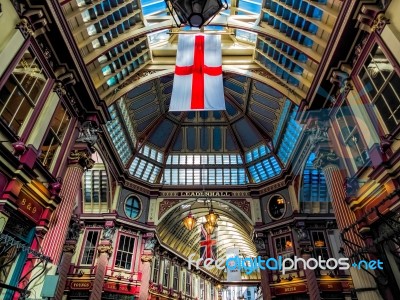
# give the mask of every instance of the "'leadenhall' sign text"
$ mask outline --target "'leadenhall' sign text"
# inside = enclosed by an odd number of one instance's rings
[[[240,198],[245,197],[249,197],[251,192],[247,191],[161,191],[160,196],[163,197],[236,197]]]
[[[189,191],[187,192],[180,192],[180,196],[191,197],[203,197],[201,196],[208,197],[215,197],[228,196],[232,196],[232,192],[227,192],[209,191]]]

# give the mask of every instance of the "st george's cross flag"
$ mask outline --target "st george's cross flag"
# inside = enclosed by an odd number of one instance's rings
[[[182,34],[179,37],[173,86],[169,111],[192,111],[225,110],[225,104],[222,73],[221,35],[202,35]]]

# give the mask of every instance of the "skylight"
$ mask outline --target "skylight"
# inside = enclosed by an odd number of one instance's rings
[[[129,145],[128,139],[123,128],[123,122],[120,117],[117,111],[115,103],[109,107],[109,112],[111,116],[111,121],[107,122],[106,126],[115,147],[119,156],[124,164],[126,164],[132,155],[132,151]]]
[[[302,126],[294,119],[298,110],[298,106],[294,106],[290,114],[288,119],[286,128],[280,143],[278,147],[277,154],[281,161],[285,164],[287,163],[297,143],[299,137],[302,130]]]

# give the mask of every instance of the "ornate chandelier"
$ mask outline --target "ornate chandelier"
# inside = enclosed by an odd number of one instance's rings
[[[177,26],[179,27],[187,25],[193,27],[199,28],[209,21],[223,8],[227,9],[228,7],[226,0],[164,0]]]

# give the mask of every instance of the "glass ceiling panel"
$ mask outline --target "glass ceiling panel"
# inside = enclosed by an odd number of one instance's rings
[[[182,169],[176,168],[165,168],[161,183],[167,185],[243,185],[248,183],[248,179],[244,168],[206,168],[208,169],[194,168],[195,169],[189,168]]]
[[[286,128],[280,143],[277,150],[277,155],[285,165],[287,163],[297,143],[299,137],[302,130],[302,126],[294,119],[298,110],[298,106],[294,106],[290,114],[288,119]]]
[[[115,147],[119,156],[124,164],[126,164],[132,155],[132,151],[127,136],[123,127],[124,126],[120,116],[116,108],[116,105],[112,105],[108,108],[111,116],[111,121],[107,122],[106,126]]]

